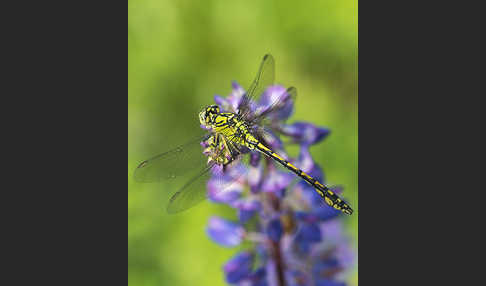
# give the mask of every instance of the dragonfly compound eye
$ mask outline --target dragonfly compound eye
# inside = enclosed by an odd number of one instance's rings
[[[219,106],[215,105],[212,105],[207,108],[208,113],[210,113],[214,115],[219,113],[220,111]]]
[[[204,110],[199,113],[199,120],[201,125],[206,125],[207,123],[207,111],[204,111]]]
[[[214,119],[216,116],[220,111],[219,106],[215,105],[211,105],[207,107],[199,114],[201,124],[209,125],[213,124]]]

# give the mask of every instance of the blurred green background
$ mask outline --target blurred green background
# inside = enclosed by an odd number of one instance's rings
[[[128,285],[225,285],[221,266],[237,250],[219,247],[206,237],[205,228],[210,215],[219,215],[231,218],[236,216],[229,207],[204,202],[187,212],[170,216],[165,213],[164,185],[138,184],[131,179],[134,169],[141,161],[191,139],[192,131],[198,128],[197,112],[204,106],[213,102],[213,94],[228,95],[231,90],[231,81],[235,80],[245,88],[249,86],[265,53],[272,53],[276,62],[276,83],[297,87],[296,111],[290,121],[305,120],[331,129],[331,135],[323,142],[310,148],[314,158],[323,167],[328,183],[345,185],[344,196],[354,209],[358,208],[358,0],[324,1],[188,1],[128,0]],[[352,246],[357,254],[358,216],[357,212],[352,216],[343,219],[350,237]],[[351,285],[357,285],[357,263],[348,280]]]

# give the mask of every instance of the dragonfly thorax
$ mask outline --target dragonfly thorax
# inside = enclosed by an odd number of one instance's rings
[[[216,134],[223,136],[228,141],[245,146],[251,150],[253,150],[258,142],[258,141],[251,133],[248,124],[235,113],[227,112],[220,112],[218,105],[209,105],[199,113],[200,123],[207,128]]]

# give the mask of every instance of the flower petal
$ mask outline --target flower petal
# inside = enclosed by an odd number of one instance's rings
[[[266,232],[268,237],[275,242],[279,242],[283,234],[283,228],[279,217],[275,217],[277,218],[272,219],[268,224]]]
[[[316,286],[346,286],[346,283],[344,282],[328,279],[316,279]]]
[[[268,128],[264,128],[263,132],[261,132],[261,134],[265,143],[267,144],[267,147],[270,147],[275,151],[282,155],[283,143],[281,139],[269,128],[267,127]]]
[[[240,223],[244,223],[250,219],[254,214],[262,208],[262,206],[261,202],[256,199],[252,199],[246,198],[245,199],[241,199],[237,200],[232,203],[231,202],[231,206],[238,209],[240,211],[238,212]]]
[[[216,104],[222,108],[223,110],[227,110],[227,109],[229,106],[229,102],[223,97],[218,95],[214,95],[214,97],[213,97]]]
[[[227,98],[228,101],[230,105],[233,110],[231,111],[235,112],[237,111],[242,98],[245,93],[245,90],[235,81],[233,81],[232,84],[232,92]]]
[[[256,212],[254,211],[238,210],[238,218],[241,223],[245,223],[249,220],[254,216]]]
[[[308,145],[303,145],[300,147],[298,159],[295,161],[295,165],[297,166],[305,172],[309,173],[310,172],[311,172],[314,167],[315,164],[310,154]],[[318,179],[322,179],[320,178],[315,178]]]
[[[295,175],[289,172],[277,170],[276,168],[271,168],[273,169],[270,169],[264,181],[263,182],[261,187],[262,191],[267,192],[273,192],[277,194],[278,194],[278,192],[284,189],[290,184],[293,179],[295,179]]]
[[[237,182],[233,182],[229,180],[224,180],[218,177],[212,177],[207,183],[208,195],[209,199],[214,202],[225,203],[230,203],[234,201],[240,197],[243,190],[243,185]]]
[[[247,198],[243,199],[240,199],[232,203],[232,206],[238,209],[249,211],[257,211],[261,209],[262,207],[262,205],[260,201],[254,198]]]
[[[232,190],[228,190],[230,191],[213,192],[209,193],[209,197],[211,201],[218,203],[230,203],[235,200],[236,200],[241,196],[241,192],[240,191]]]
[[[326,221],[334,218],[340,215],[341,215],[341,211],[337,210],[332,207],[331,207],[328,205],[323,205],[323,206],[316,209],[313,212],[319,220],[320,221]]]
[[[337,259],[338,259],[340,266],[346,269],[347,268],[351,268],[354,263],[356,259],[355,253],[351,250],[349,243],[349,242],[344,239],[343,241],[339,242],[339,243],[336,248],[336,252],[335,254]]]
[[[289,286],[311,285],[309,278],[307,274],[301,271],[293,269],[290,269],[286,271],[285,275],[286,279],[288,282]]]
[[[226,281],[229,283],[237,283],[246,278],[251,274],[251,272],[253,261],[253,256],[250,252],[244,251],[238,254],[231,259],[224,265],[223,269],[225,273]]]
[[[243,227],[237,224],[223,219],[218,217],[211,217],[208,224],[207,232],[209,237],[215,242],[221,245],[231,247],[235,246],[240,244],[243,238],[245,231]]]
[[[255,167],[251,165],[250,164],[249,170],[247,176],[248,183],[252,192],[253,193],[257,193],[259,192],[262,181],[263,173],[263,167],[260,163],[259,165]]]
[[[313,223],[327,221],[341,215],[341,211],[335,209],[325,204],[324,204],[321,199],[321,204],[317,207],[313,207],[309,212],[299,211],[295,211],[295,216],[298,220],[309,223]]]
[[[331,220],[321,224],[320,227],[321,232],[325,238],[326,242],[330,244],[336,245],[344,239],[343,233],[342,226],[338,220]]]
[[[265,109],[270,107],[276,103],[283,101],[289,96],[284,87],[280,85],[273,85],[266,88],[260,98],[259,103],[261,107]]]
[[[294,141],[298,143],[309,145],[314,144],[322,140],[329,135],[330,131],[329,129],[322,127],[318,127],[314,124],[303,122],[297,122],[290,125],[282,125],[282,131],[287,135],[293,137]]]
[[[277,266],[274,259],[270,258],[269,257],[266,261],[266,266],[265,264],[266,272],[266,276],[267,276],[266,280],[267,280],[269,285],[279,285],[278,275],[277,270]]]
[[[243,190],[245,184],[246,178],[247,169],[243,164],[239,163],[228,166],[225,171],[221,165],[217,165],[212,168],[212,177],[207,181],[208,196],[211,200],[215,202],[226,203],[230,203],[240,197]]]
[[[339,263],[337,259],[333,257],[330,258],[320,259],[315,263],[314,262],[313,267],[312,271],[318,278],[319,276],[323,277],[325,275],[323,275],[326,269],[327,270],[339,267]]]
[[[269,285],[267,281],[266,280],[266,272],[265,268],[261,267],[260,267],[252,273],[251,274],[246,280],[250,284],[244,284],[242,285],[261,286],[265,286]]]
[[[322,238],[320,230],[317,224],[307,223],[306,224],[302,224],[299,233],[301,235],[301,239],[305,240],[309,242],[317,242],[321,241]]]
[[[255,151],[250,153],[250,165],[253,167],[258,167],[260,164],[261,153]]]
[[[261,114],[265,112],[267,117],[272,119],[275,121],[285,120],[292,114],[293,110],[293,102],[289,99],[290,95],[286,91],[284,87],[280,85],[272,85],[265,90],[261,96],[259,102],[257,109],[255,111],[256,114]]]
[[[307,253],[311,250],[310,249],[311,244],[316,243],[321,241],[322,239],[321,233],[319,228],[317,224],[311,223],[301,223],[300,227],[297,234],[294,239],[294,242],[302,252]]]
[[[234,163],[227,165],[226,171],[224,171],[224,175],[227,176],[233,180],[238,181],[243,181],[247,178],[244,176],[248,171],[248,169],[245,164],[244,164],[240,162],[238,163]]]

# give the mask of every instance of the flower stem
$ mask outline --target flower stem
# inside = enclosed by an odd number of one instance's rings
[[[285,268],[283,260],[281,253],[280,244],[280,239],[278,242],[272,241],[271,243],[273,256],[276,264],[276,268],[278,283],[279,286],[284,286],[286,285],[285,281],[284,270]],[[272,193],[270,193],[268,197],[269,197],[269,202],[275,212],[279,212],[281,208],[281,205],[279,199]]]
[[[275,263],[276,261],[276,269],[278,281],[278,285],[281,286],[285,286],[284,267],[282,258],[280,250],[280,242],[272,242],[273,251],[274,257]]]

